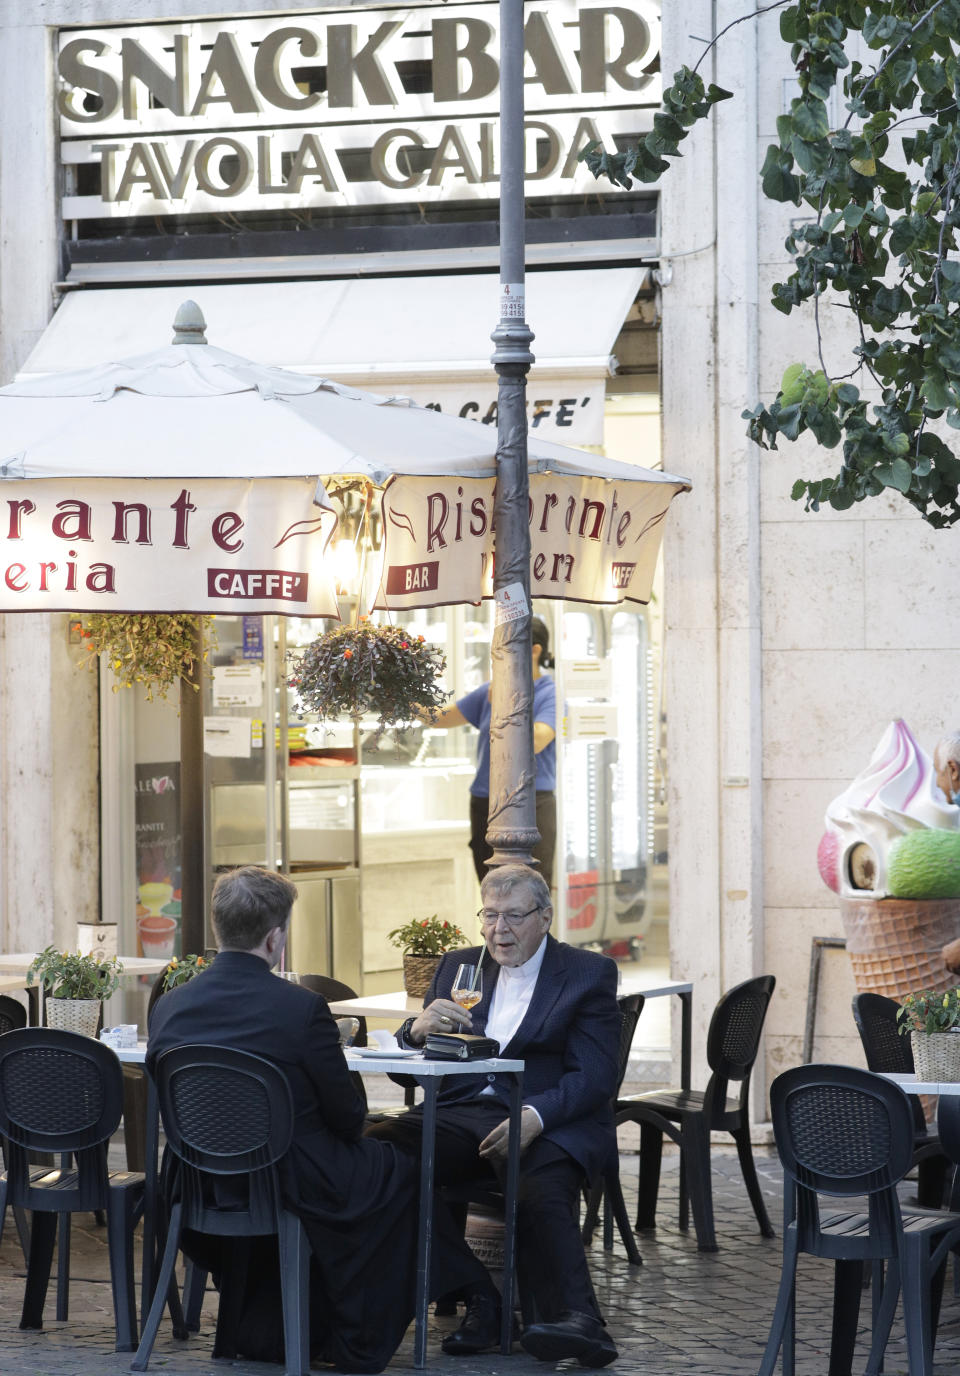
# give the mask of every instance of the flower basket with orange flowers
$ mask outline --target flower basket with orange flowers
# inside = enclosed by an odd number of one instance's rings
[[[389,727],[419,719],[434,720],[448,695],[437,682],[447,663],[443,654],[421,636],[390,625],[377,625],[364,618],[358,625],[339,626],[322,634],[301,652],[292,655],[290,685],[297,690],[303,709],[317,713],[322,718],[375,716],[378,720],[377,738]]]

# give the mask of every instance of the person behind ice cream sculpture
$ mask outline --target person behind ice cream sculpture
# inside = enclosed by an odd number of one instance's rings
[[[960,730],[942,738],[935,749],[934,756],[934,763],[937,783],[949,803],[960,803]]]
[[[944,736],[938,743],[934,753],[934,763],[937,784],[950,803],[960,803],[960,730]],[[960,938],[947,944],[943,949],[944,964],[953,973],[960,974]]]

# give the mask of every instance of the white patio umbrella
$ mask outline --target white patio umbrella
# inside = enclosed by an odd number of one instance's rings
[[[348,474],[379,484],[396,475],[489,478],[496,475],[497,429],[444,416],[400,398],[382,398],[244,359],[207,345],[200,308],[187,301],[176,314],[174,344],[141,356],[0,387],[0,502],[7,506],[0,532],[7,577],[0,581],[0,610],[201,611],[337,615],[328,573],[329,601],[309,602],[334,521],[322,480]],[[529,470],[663,486],[662,513],[687,481],[530,437]],[[202,730],[194,694],[187,694],[181,730],[196,778],[202,777]],[[202,864],[184,852],[184,929],[187,924],[187,873],[195,868],[192,901],[199,902]],[[201,577],[191,592],[180,591],[175,574],[193,565]],[[198,806],[183,826],[184,842],[201,827],[202,814]]]

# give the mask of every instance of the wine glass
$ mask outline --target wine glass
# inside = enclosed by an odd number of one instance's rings
[[[275,970],[274,973],[280,978],[294,984],[299,984],[300,978],[298,973],[288,970]]]
[[[482,1000],[482,972],[480,966],[467,963],[463,963],[458,966],[452,989],[451,997],[455,1002],[466,1010],[470,1010]]]

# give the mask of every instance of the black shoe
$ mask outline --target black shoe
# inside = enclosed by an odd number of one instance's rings
[[[553,1362],[567,1358],[576,1358],[583,1366],[596,1368],[605,1366],[617,1358],[618,1352],[606,1329],[600,1321],[588,1314],[574,1311],[562,1313],[556,1322],[533,1324],[523,1332],[520,1341],[524,1350],[540,1360]]]
[[[443,1352],[449,1355],[472,1355],[481,1353],[499,1344],[501,1311],[498,1299],[490,1294],[475,1294],[467,1303],[465,1316],[459,1328],[445,1337],[441,1345]]]

